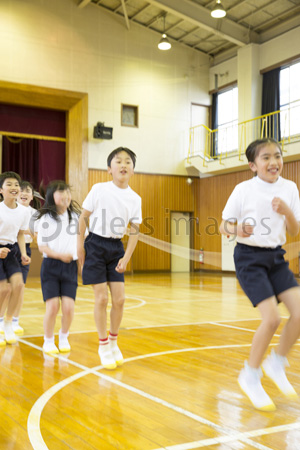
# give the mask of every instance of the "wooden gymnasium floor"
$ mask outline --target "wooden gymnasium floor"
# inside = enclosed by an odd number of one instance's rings
[[[300,450],[300,401],[287,401],[267,379],[262,382],[278,407],[275,412],[265,413],[254,410],[237,385],[237,375],[248,353],[251,340],[259,321],[257,311],[252,309],[233,276],[197,274],[140,274],[126,277],[127,303],[119,343],[126,359],[123,367],[113,371],[101,370],[93,314],[93,295],[90,287],[79,286],[75,317],[71,330],[70,342],[73,347],[69,355],[56,357],[44,356],[42,351],[44,307],[38,278],[29,280],[26,291],[21,324],[25,327],[25,334],[16,345],[8,345],[0,351],[1,366],[0,399],[1,414],[0,427],[0,449],[7,450],[100,450],[159,450],[163,449],[174,450],[201,449],[220,450],[254,449],[265,450]],[[300,347],[295,346],[290,356],[289,379],[300,394]],[[282,324],[286,319],[286,311],[280,306],[284,318]],[[279,340],[276,335],[273,345]]]

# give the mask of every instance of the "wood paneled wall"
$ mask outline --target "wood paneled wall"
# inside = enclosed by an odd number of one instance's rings
[[[141,227],[141,232],[165,241],[170,242],[170,221],[171,211],[191,212],[194,216],[196,198],[194,193],[198,190],[197,183],[197,178],[190,186],[187,182],[188,177],[159,175],[141,174],[136,173],[130,181],[130,187],[142,197],[142,205],[143,223]],[[135,271],[170,271],[170,254],[139,242],[133,256],[132,261],[131,269]],[[110,176],[106,171],[89,169],[89,190],[94,183],[103,182],[111,180]]]
[[[237,184],[251,178],[252,174],[250,170],[199,179],[194,177],[192,185],[187,183],[187,177],[166,175],[135,174],[130,181],[130,187],[142,197],[143,221],[141,231],[159,239],[170,242],[170,217],[172,211],[190,212],[192,217],[193,239],[193,248],[198,249],[202,247],[204,251],[221,253],[221,237],[218,230],[221,220],[222,211],[230,194]],[[139,242],[133,256],[129,270],[138,271],[170,271],[170,255],[157,249]],[[300,161],[285,163],[282,176],[295,182],[300,190]],[[111,180],[110,175],[104,170],[89,169],[89,189],[96,183]],[[220,270],[220,268],[194,262],[192,267],[196,270],[201,268],[205,269]],[[295,274],[299,273],[298,257],[290,261],[290,266]],[[294,238],[288,237],[287,244],[300,241],[299,235]]]
[[[252,173],[249,169],[248,171],[237,172],[208,178],[200,179],[199,188],[199,210],[197,210],[200,220],[200,228],[205,229],[206,224],[212,221],[208,218],[214,217],[220,225],[221,221],[222,211],[231,192],[237,184],[252,177]],[[218,234],[212,236],[206,232],[200,237],[200,241],[196,243],[196,249],[200,242],[205,251],[221,252],[221,238]],[[300,161],[285,162],[282,175],[283,177],[295,182],[300,190]],[[299,263],[298,258],[290,259],[290,268],[295,274],[299,274]],[[300,240],[300,235],[293,238],[287,235],[287,244],[291,244]],[[287,251],[286,259],[289,259],[289,251]]]

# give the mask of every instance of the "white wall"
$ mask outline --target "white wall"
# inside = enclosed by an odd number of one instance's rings
[[[215,75],[217,75],[217,85],[218,83],[217,89],[227,84],[235,82],[238,78],[237,61],[237,56],[226,61],[214,66],[210,68],[209,73],[209,91],[216,89],[215,82]]]
[[[299,43],[300,41],[300,26],[292,30],[261,45],[260,54],[260,70],[267,68],[277,63],[299,55],[300,53]]]
[[[209,57],[175,43],[169,52],[160,52],[156,46],[160,38],[155,32],[142,29],[133,23],[128,31],[122,18],[91,5],[81,9],[77,8],[78,0],[9,0],[0,2],[0,80],[23,83],[89,93],[89,167],[106,169],[106,158],[109,152],[120,145],[129,147],[137,153],[137,171],[153,173],[186,174],[184,162],[188,147],[188,132],[190,124],[191,102],[210,104],[208,92]],[[139,105],[139,128],[120,127],[121,103]],[[94,140],[92,136],[94,126],[99,121],[113,127],[113,140],[107,141]]]
[[[237,57],[211,67],[209,71],[209,88],[214,90],[215,74],[219,74],[219,86],[238,80],[239,96],[239,122],[261,115],[261,103],[262,77],[259,71],[300,54],[299,48],[300,36],[300,26],[261,45],[251,44],[240,49]],[[220,79],[220,74],[224,74]]]

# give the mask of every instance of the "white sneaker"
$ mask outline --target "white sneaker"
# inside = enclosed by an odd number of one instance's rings
[[[115,369],[117,366],[111,350],[110,345],[99,345],[98,354],[99,354],[102,366],[107,369]]]
[[[24,329],[20,326],[18,322],[14,322],[13,320],[12,325],[12,327],[15,334],[18,335],[23,335],[24,331]]]
[[[249,399],[255,408],[264,411],[273,411],[277,408],[271,399],[262,387],[261,382],[262,373],[261,369],[256,369],[250,368],[245,361],[245,366],[240,373],[238,380],[239,385],[241,389]]]
[[[119,348],[116,344],[112,344],[111,347],[112,354],[117,365],[118,366],[119,366],[123,365],[124,361],[123,355],[122,354]]]
[[[273,349],[271,353],[263,363],[262,367],[264,374],[270,379],[271,379],[280,391],[282,393],[286,396],[292,399],[297,399],[298,395],[293,387],[288,380],[285,373],[285,366],[289,365],[286,358],[276,354],[276,353]]]
[[[62,335],[61,331],[60,333],[59,331],[59,351],[63,353],[65,353],[70,352],[71,348],[71,347],[68,340],[68,332],[66,335]]]
[[[1,321],[0,324],[0,334],[4,334],[4,321]]]
[[[47,354],[58,354],[59,352],[59,351],[54,342],[48,342],[44,341],[43,348],[43,352]]]
[[[5,339],[8,344],[13,344],[17,342],[17,337],[14,332],[12,326],[12,322],[6,322],[5,320],[4,325],[4,333]]]

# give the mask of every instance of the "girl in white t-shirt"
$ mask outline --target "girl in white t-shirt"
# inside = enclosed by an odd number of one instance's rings
[[[263,388],[260,379],[262,375],[261,366],[265,375],[272,380],[279,390],[287,397],[293,399],[297,398],[297,394],[285,375],[286,356],[300,335],[300,288],[284,257],[285,251],[282,246],[286,241],[286,231],[292,236],[298,235],[300,224],[300,206],[298,189],[295,183],[280,176],[283,168],[282,152],[279,143],[272,139],[260,139],[250,144],[245,152],[251,170],[255,173],[255,177],[237,185],[228,200],[222,215],[223,220],[219,230],[224,234],[235,235],[237,239],[234,256],[237,277],[241,286],[253,305],[259,309],[262,320],[254,335],[249,357],[240,373],[238,381],[241,388],[256,408],[265,411],[275,410],[275,405]],[[278,345],[262,363],[266,351],[280,323],[280,316],[277,306],[278,302],[283,302],[291,315],[283,328]]]
[[[71,351],[68,339],[69,330],[74,314],[74,304],[77,287],[77,232],[78,216],[80,212],[79,206],[71,199],[70,187],[63,181],[53,181],[48,185],[45,198],[45,203],[37,216],[38,224],[37,229],[39,250],[43,255],[43,260],[41,268],[41,283],[44,301],[46,305],[46,311],[44,319],[44,342],[43,349],[45,353],[52,354]],[[59,344],[58,349],[54,342],[54,331],[56,319],[60,306],[60,297],[62,311],[61,328],[59,332]]]

